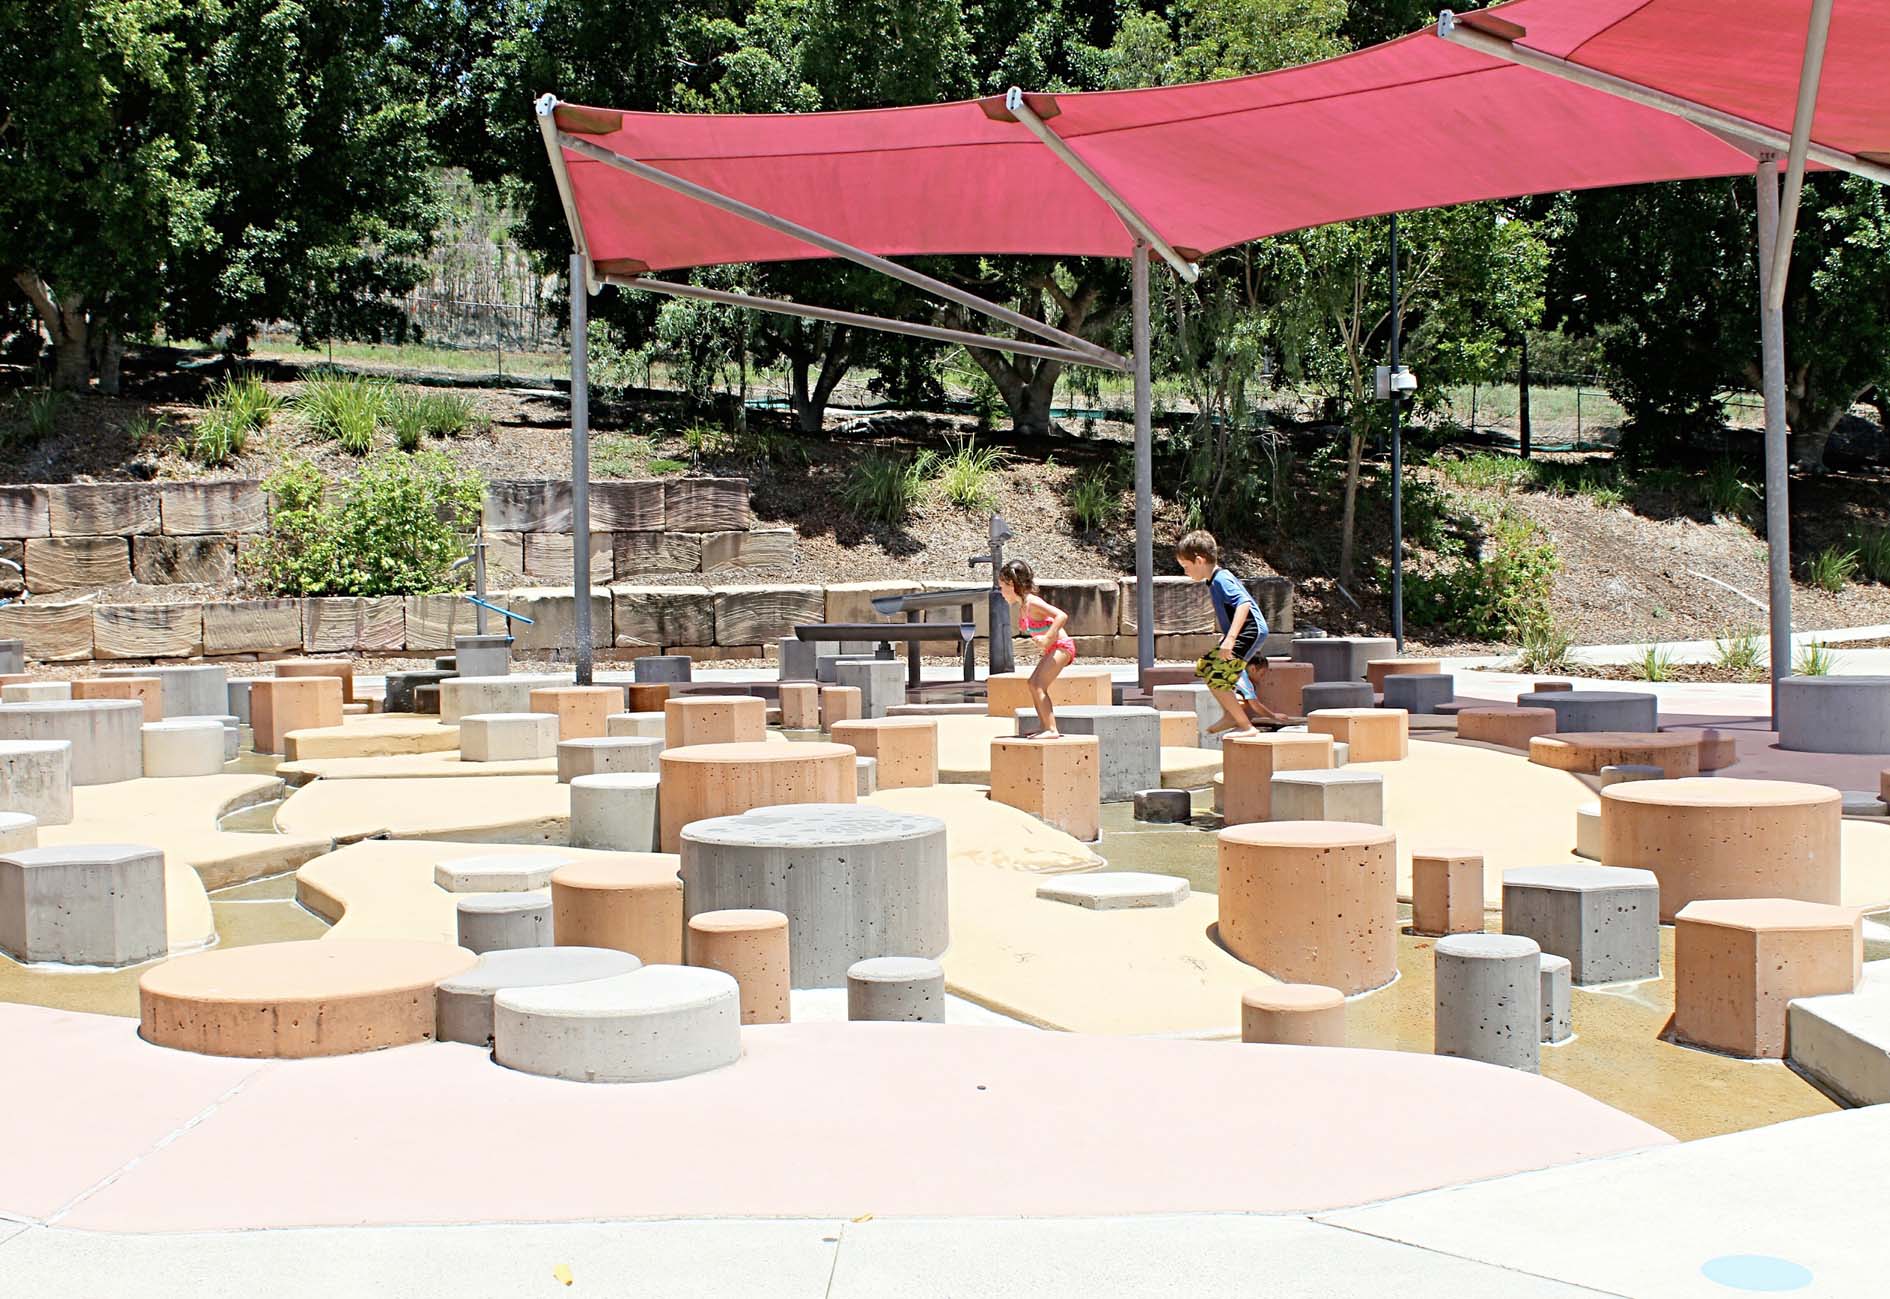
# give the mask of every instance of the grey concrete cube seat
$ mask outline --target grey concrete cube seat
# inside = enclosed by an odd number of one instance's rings
[[[147,666],[108,668],[101,675],[155,677],[160,681],[160,704],[163,717],[213,715],[235,710],[229,706],[227,669],[222,665]]]
[[[817,661],[819,654],[820,643],[800,640],[797,636],[779,637],[777,658],[779,667],[778,680],[782,682],[812,682],[817,680]]]
[[[1574,984],[1589,985],[1652,978],[1659,976],[1659,883],[1653,871],[1595,865],[1560,865],[1507,870],[1503,876],[1503,933],[1530,937],[1545,951],[1569,959]]]
[[[478,954],[504,950],[550,946],[553,941],[552,900],[548,890],[467,894],[455,895],[458,945]]]
[[[1383,774],[1347,768],[1288,771],[1275,772],[1271,778],[1271,821],[1340,821],[1383,825]]]
[[[878,772],[878,762],[877,757],[856,756],[856,797],[865,797],[877,792]]]
[[[1139,790],[1161,785],[1161,716],[1155,708],[1142,706],[1064,705],[1052,710],[1060,732],[1069,735],[1091,735],[1099,740],[1101,798],[1105,802],[1131,801]],[[1034,735],[1043,728],[1034,709],[1016,709],[1016,733],[1021,736]]]
[[[889,707],[906,702],[906,665],[895,659],[854,660],[841,661],[835,668],[835,685],[858,688],[861,692],[861,717],[867,719],[886,718]]]
[[[11,852],[38,847],[38,819],[30,813],[18,812],[0,812],[0,853]]]
[[[1539,958],[1542,1019],[1542,1043],[1555,1044],[1568,1040],[1572,1035],[1571,986],[1571,963],[1564,957],[1545,952]]]
[[[857,1021],[944,1023],[945,1016],[945,974],[939,962],[930,958],[899,956],[867,958],[853,964],[847,971],[848,1020]]]
[[[1153,823],[1179,823],[1189,821],[1192,815],[1192,800],[1189,791],[1182,789],[1151,788],[1136,791],[1134,795],[1133,814],[1135,820]]]
[[[663,739],[651,737],[588,737],[559,741],[556,746],[558,782],[567,783],[578,776],[618,773],[655,773],[658,769],[658,758],[665,746]]]
[[[878,661],[874,645],[856,645],[842,642],[837,648],[831,648],[815,655],[815,679],[818,684],[829,685],[838,684],[837,674],[838,668],[842,663]],[[816,642],[820,646],[831,646],[832,642]]]
[[[450,660],[436,660],[436,669],[451,670],[464,677],[501,677],[511,674],[510,655],[513,639],[507,632],[494,633],[478,633],[454,638],[455,653]]]
[[[448,892],[461,894],[519,892],[549,889],[552,873],[575,860],[572,854],[555,850],[519,849],[454,858],[440,862],[434,868],[434,885]]]
[[[1197,747],[1219,749],[1221,736],[1210,729],[1222,719],[1222,710],[1212,691],[1202,683],[1171,685],[1157,685],[1151,692],[1156,711],[1194,713],[1197,725]]]
[[[483,1047],[490,1044],[493,1032],[493,1000],[502,990],[585,982],[630,972],[642,965],[638,957],[621,951],[579,946],[547,946],[496,950],[484,953],[470,970],[436,984],[436,1038],[440,1041],[461,1042]]]
[[[1405,673],[1389,675],[1384,679],[1383,707],[1399,708],[1415,714],[1435,714],[1439,708],[1450,703],[1454,698],[1454,675],[1446,673]]]
[[[32,814],[42,825],[62,825],[71,822],[73,813],[72,744],[65,740],[0,741],[0,810]]]
[[[1372,708],[1375,703],[1374,693],[1369,683],[1362,681],[1316,681],[1303,687],[1301,693],[1301,712],[1308,715],[1319,710],[1351,708]]]
[[[648,965],[625,973],[574,983],[506,989],[495,993],[493,1004],[493,1058],[499,1065],[530,1073],[592,1083],[634,1083],[684,1077],[736,1063],[742,1050],[738,984],[721,970],[673,965]]]
[[[1517,707],[1548,708],[1555,712],[1557,733],[1616,731],[1648,733],[1658,730],[1658,700],[1655,694],[1643,692],[1586,690],[1521,692],[1517,698]]]
[[[634,681],[641,684],[658,683],[686,683],[692,680],[693,660],[687,655],[649,655],[637,658],[632,665]]]
[[[415,690],[422,685],[434,685],[455,675],[452,671],[437,670],[420,670],[387,674],[383,711],[390,713],[411,713],[415,711]]]
[[[1788,677],[1779,682],[1777,699],[1779,747],[1786,750],[1858,754],[1890,753],[1890,676],[1825,675]]]
[[[72,844],[24,849],[0,856],[0,949],[18,961],[113,967],[135,964],[165,955],[168,947],[164,852],[144,844]]]
[[[1317,683],[1332,682],[1365,681],[1367,664],[1372,660],[1396,657],[1396,641],[1391,638],[1367,637],[1308,637],[1301,634],[1292,641],[1291,651],[1293,659],[1313,665]]]
[[[1144,872],[1122,871],[1105,871],[1065,875],[1037,886],[1036,896],[1041,899],[1066,903],[1090,910],[1118,910],[1177,906],[1190,895],[1187,880],[1178,877]]]
[[[460,755],[463,761],[471,763],[546,759],[554,756],[558,742],[559,719],[556,714],[521,711],[471,714],[459,718]]]

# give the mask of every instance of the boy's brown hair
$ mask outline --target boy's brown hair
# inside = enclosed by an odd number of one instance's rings
[[[1176,543],[1175,551],[1177,555],[1191,559],[1199,559],[1218,564],[1219,556],[1217,541],[1211,533],[1205,530],[1196,529],[1187,533]]]

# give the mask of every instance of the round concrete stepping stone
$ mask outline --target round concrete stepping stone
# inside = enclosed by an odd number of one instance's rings
[[[683,966],[647,965],[631,972],[579,983],[502,990],[494,996],[493,1055],[496,1063],[524,1072],[582,1082],[609,1083],[649,1082],[689,1076],[738,1062],[741,1052],[739,993],[736,980],[722,971]]]
[[[652,774],[658,772],[658,758],[665,744],[660,738],[632,737],[586,737],[559,741],[556,749],[558,782],[567,784],[577,777],[606,774]]]
[[[791,986],[799,988],[844,986],[847,968],[862,958],[890,955],[939,956],[949,942],[946,826],[936,818],[857,804],[810,804],[762,808],[693,822],[682,830],[682,873],[686,913],[760,907],[787,915],[791,934]]]
[[[1664,778],[1674,779],[1699,775],[1700,744],[1697,733],[1591,731],[1538,736],[1529,740],[1530,761],[1560,770],[1596,774],[1605,766],[1636,765],[1657,767]]]
[[[865,959],[854,963],[847,971],[848,1019],[855,1022],[904,1022],[945,1023],[945,976],[941,963],[927,958],[890,956]]]
[[[220,774],[225,760],[226,734],[222,722],[213,718],[180,718],[142,724],[141,734],[144,775],[149,778],[188,777]]]
[[[518,851],[456,858],[434,866],[434,881],[438,887],[450,893],[491,893],[524,892],[549,888],[554,871],[573,862],[572,856],[558,851]]]
[[[1500,745],[1508,748],[1527,749],[1535,736],[1555,733],[1557,729],[1555,710],[1544,707],[1466,707],[1456,714],[1457,734],[1460,739]]]
[[[9,853],[38,846],[38,819],[31,814],[19,812],[0,812],[0,852]]]
[[[0,805],[11,811],[33,815],[43,825],[62,825],[71,822],[73,813],[71,763],[72,745],[68,740],[45,741],[0,741]]]
[[[119,843],[81,843],[22,848],[0,858],[0,948],[17,960],[80,966],[122,967],[164,956],[168,949],[165,865],[164,851],[147,845]]]
[[[549,891],[527,891],[456,895],[457,937],[461,947],[480,955],[495,951],[550,946],[553,941],[552,905]]]
[[[1186,879],[1144,872],[1119,871],[1071,875],[1038,885],[1036,897],[1093,910],[1174,907],[1188,897],[1190,890]]]
[[[1219,832],[1219,938],[1236,957],[1280,980],[1330,985],[1349,995],[1382,986],[1395,978],[1397,921],[1395,836],[1383,827],[1355,823],[1295,821],[1238,825]]]
[[[858,777],[855,751],[849,746],[830,743],[762,743],[702,744],[666,750],[659,758],[662,794],[660,805],[661,829],[660,847],[666,851],[679,851],[684,826],[700,820],[738,814],[756,808],[803,804],[839,804],[855,801]]]
[[[437,1040],[489,1046],[493,1035],[493,1000],[501,990],[584,982],[623,974],[639,968],[642,962],[632,954],[606,949],[571,946],[549,946],[485,952],[468,971],[441,981],[436,988]]]
[[[610,857],[585,857],[554,871],[551,881],[555,933],[563,943],[606,948],[633,953],[649,964],[681,964],[683,959],[683,885],[678,873],[679,860],[675,855],[623,853]]]
[[[1668,921],[1695,899],[1790,898],[1835,905],[1840,899],[1841,794],[1833,788],[1796,782],[1712,777],[1616,784],[1602,791],[1600,860],[1611,866],[1638,867],[1652,871],[1661,881],[1661,920]]]
[[[155,1044],[203,1054],[252,1058],[295,1058],[348,1054],[431,1039],[436,1028],[435,985],[473,967],[475,955],[451,944],[418,941],[326,939],[218,949],[168,960],[140,978],[141,1036]]]
[[[1597,773],[1601,787],[1641,780],[1667,779],[1667,772],[1657,765],[1633,763],[1612,763],[1601,767]]]
[[[570,843],[575,847],[634,852],[651,852],[657,848],[659,797],[659,776],[649,774],[628,773],[577,776],[570,781]]]
[[[521,712],[473,714],[459,718],[460,757],[466,762],[513,761],[549,758],[554,756],[558,742],[559,718],[553,713]]]
[[[229,710],[227,668],[217,665],[200,665],[164,667],[155,666],[107,668],[101,674],[108,677],[131,676],[159,679],[161,685],[162,714],[166,717],[214,715]]]
[[[790,950],[788,918],[778,911],[758,909],[733,909],[698,913],[689,919],[686,936],[687,963],[692,966],[720,970],[738,981],[742,1024],[787,1023],[790,1017],[789,954]]]
[[[144,717],[143,705],[135,700],[99,700],[91,701],[0,704],[0,741],[70,741],[70,780],[72,785],[94,785],[137,779],[142,773],[141,729]]]
[[[1841,791],[1842,814],[1847,817],[1872,817],[1879,818],[1890,816],[1890,807],[1878,794],[1865,791]]]
[[[1509,935],[1481,933],[1452,935],[1437,940],[1435,947],[1435,984],[1434,1053],[1457,1057],[1538,1073],[1542,1027],[1540,947],[1531,939]]]
[[[1575,843],[1573,851],[1578,856],[1594,861],[1601,861],[1601,805],[1599,800],[1578,805],[1575,811]]]
[[[1242,1042],[1341,1047],[1345,1045],[1345,997],[1336,989],[1320,985],[1283,983],[1260,986],[1242,994]]]
[[[1517,698],[1518,708],[1549,708],[1555,713],[1557,734],[1580,732],[1618,732],[1651,733],[1658,731],[1658,697],[1652,693],[1620,691],[1570,690],[1520,693]]]

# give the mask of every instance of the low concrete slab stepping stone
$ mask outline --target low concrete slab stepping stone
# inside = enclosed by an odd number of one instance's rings
[[[519,851],[470,856],[442,862],[435,866],[434,881],[438,887],[450,893],[493,893],[518,892],[549,889],[553,872],[575,860],[572,855],[555,851]]]
[[[1096,910],[1166,907],[1176,906],[1190,895],[1190,887],[1185,879],[1152,873],[1123,871],[1073,875],[1040,885],[1037,890],[1037,897]]]
[[[489,1046],[493,1035],[493,1004],[496,993],[506,989],[536,987],[585,982],[627,973],[641,967],[641,961],[632,954],[606,949],[576,946],[552,946],[491,951],[480,956],[478,962],[465,972],[441,981],[436,987],[437,1040]]]
[[[1799,998],[1788,1004],[1788,1052],[1791,1062],[1850,1105],[1859,1106],[1890,1103],[1890,961],[1880,960],[1864,964],[1862,980],[1854,992]]]
[[[627,973],[587,982],[503,990],[494,995],[494,1061],[518,1071],[582,1082],[645,1082],[684,1077],[736,1063],[742,1053],[739,998],[737,981],[723,971],[675,965],[649,965]]]
[[[1842,791],[1842,815],[1848,817],[1880,817],[1890,816],[1890,807],[1877,794],[1866,791]]]

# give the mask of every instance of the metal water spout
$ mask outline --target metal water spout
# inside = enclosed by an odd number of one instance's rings
[[[1014,535],[1008,523],[994,512],[990,517],[988,554],[969,557],[969,567],[974,568],[987,564],[991,567],[991,583],[988,596],[989,624],[991,631],[989,643],[989,660],[991,673],[1011,672],[1014,668],[1011,639],[999,632],[999,628],[1008,628],[1010,619],[1009,609],[999,588],[999,579],[1004,562],[1003,545]]]

